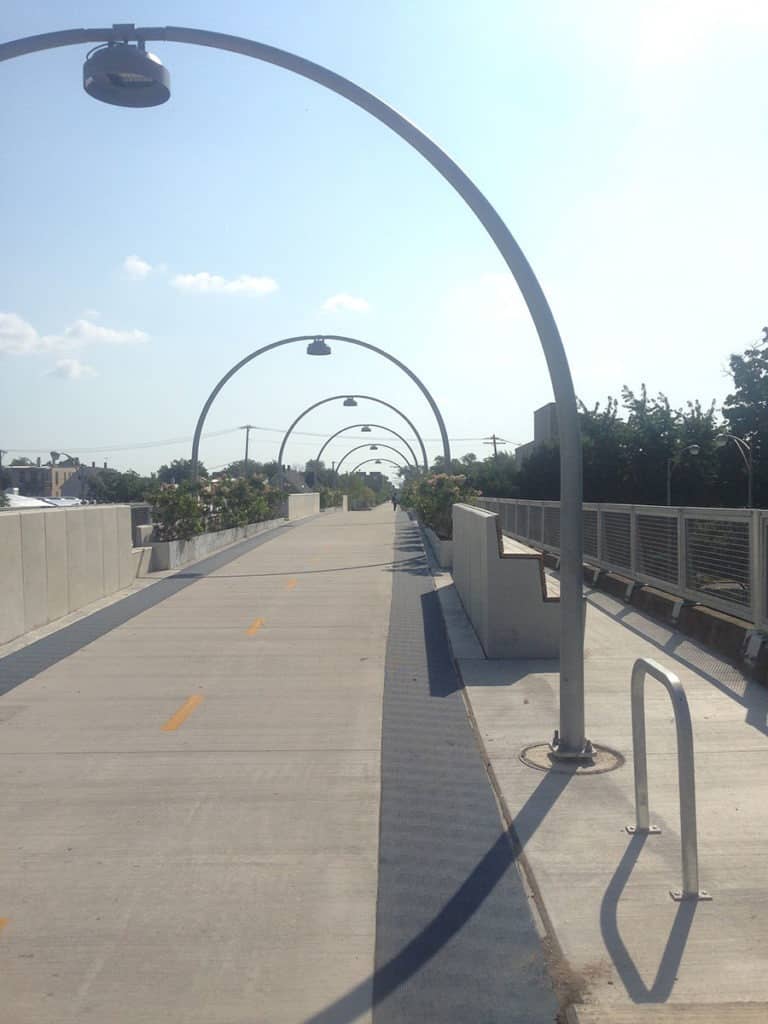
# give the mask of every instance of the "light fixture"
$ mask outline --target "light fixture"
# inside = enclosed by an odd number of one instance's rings
[[[364,425],[362,428],[361,432],[371,432],[371,427],[368,425]]]
[[[164,103],[170,98],[170,75],[157,56],[146,51],[144,42],[135,43],[108,43],[89,52],[83,67],[83,87],[90,96],[103,102],[124,107],[140,108],[156,106]]]
[[[723,433],[720,433],[714,436],[714,444],[716,448],[724,448],[727,444],[729,439],[727,435]]]
[[[343,406],[348,407],[354,407],[358,405],[354,397],[350,396],[343,401]]]
[[[306,351],[308,355],[319,356],[325,356],[330,355],[332,351],[323,337],[315,337],[311,343],[307,347]]]
[[[381,460],[377,459],[375,461],[374,459],[374,464],[379,465],[381,465]]]
[[[378,446],[376,445],[370,445],[369,448],[371,450],[378,450]]]

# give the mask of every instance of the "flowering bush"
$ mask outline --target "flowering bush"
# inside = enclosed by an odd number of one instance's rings
[[[226,479],[203,487],[198,495],[189,483],[167,488],[148,496],[153,508],[152,514],[155,525],[155,536],[160,540],[187,540],[200,533],[222,530],[280,517],[281,494],[263,484],[242,479],[230,480]]]
[[[464,475],[438,474],[411,481],[402,487],[400,497],[401,504],[415,510],[422,523],[431,528],[441,539],[450,539],[452,535],[452,506],[456,503],[465,503],[472,504],[474,498],[479,496],[479,492],[468,486]]]

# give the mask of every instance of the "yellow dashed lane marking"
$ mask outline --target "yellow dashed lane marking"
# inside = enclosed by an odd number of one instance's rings
[[[264,618],[256,618],[251,624],[246,631],[248,636],[252,636],[256,634],[261,628],[264,624]]]
[[[2,932],[5,927],[9,922],[9,918],[0,918],[0,933]]]
[[[296,587],[298,581],[294,578],[288,580],[286,585],[286,589],[291,590]]]
[[[197,706],[203,701],[203,695],[194,695],[186,700],[185,702],[162,727],[162,731],[174,731],[180,726]]]

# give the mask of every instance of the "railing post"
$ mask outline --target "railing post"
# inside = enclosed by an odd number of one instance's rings
[[[765,620],[765,588],[766,582],[763,572],[763,568],[765,564],[765,554],[763,548],[763,539],[761,517],[761,511],[752,509],[749,514],[750,578],[750,603],[753,621],[757,628],[761,628]]]
[[[686,578],[687,572],[687,533],[685,519],[685,509],[680,506],[677,510],[677,578],[679,591],[682,592],[686,588],[687,582]]]
[[[704,890],[699,889],[693,733],[689,707],[686,695],[678,677],[653,660],[641,658],[634,662],[631,679],[631,700],[636,817],[636,823],[625,827],[630,834],[660,834],[660,829],[650,824],[644,697],[645,677],[649,675],[661,682],[669,694],[672,701],[675,721],[677,745],[682,874],[682,889],[669,890],[673,900],[710,900],[711,896]]]

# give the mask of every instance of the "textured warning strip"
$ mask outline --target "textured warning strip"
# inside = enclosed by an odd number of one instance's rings
[[[459,682],[449,654],[439,604],[425,560],[414,561],[394,574],[383,709],[380,853],[375,977],[373,987],[375,1024],[436,1021],[467,1024],[552,1024],[558,1011],[528,901],[463,702]],[[398,515],[394,560],[422,551],[417,527],[402,512]]]

